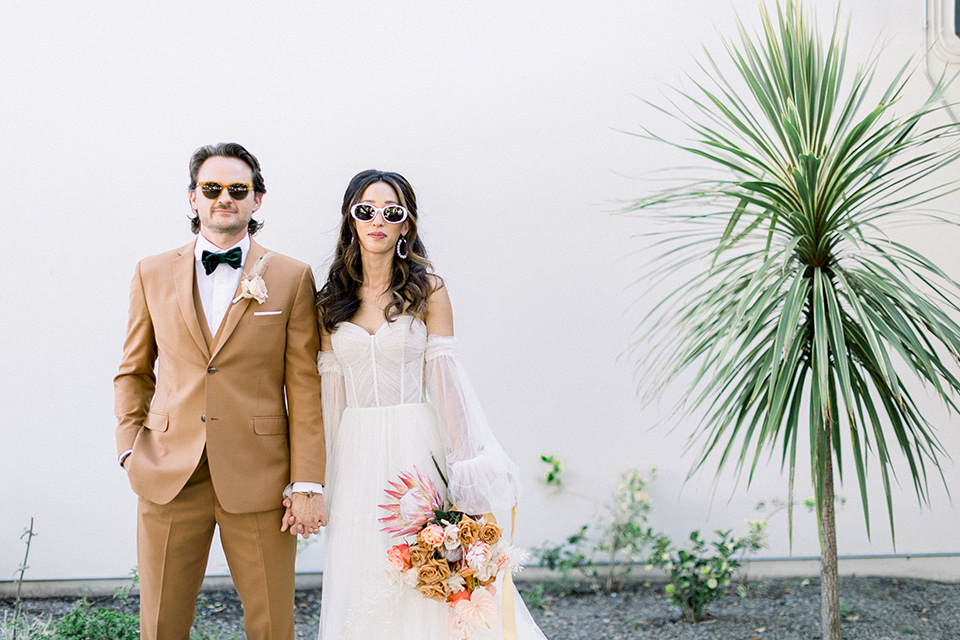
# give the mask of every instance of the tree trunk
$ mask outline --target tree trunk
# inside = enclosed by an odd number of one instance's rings
[[[823,484],[823,503],[821,507],[820,531],[821,553],[821,639],[826,640],[841,640],[836,536],[831,442],[829,431],[822,436],[826,448]]]

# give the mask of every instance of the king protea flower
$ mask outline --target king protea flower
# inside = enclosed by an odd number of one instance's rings
[[[396,537],[408,535],[416,535],[420,529],[435,517],[434,511],[442,509],[443,504],[442,497],[431,479],[423,475],[415,467],[413,472],[400,473],[398,481],[388,483],[392,488],[385,489],[385,493],[397,501],[377,506],[388,511],[390,515],[380,518],[380,522],[386,524],[381,530],[391,533]]]

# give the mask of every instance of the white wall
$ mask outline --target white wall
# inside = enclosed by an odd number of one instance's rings
[[[776,461],[765,466],[749,493],[725,474],[713,496],[709,472],[681,485],[692,458],[681,454],[689,422],[670,430],[670,398],[645,408],[637,397],[633,363],[624,354],[634,326],[650,302],[632,306],[646,255],[638,254],[641,220],[610,215],[618,201],[641,195],[650,184],[634,179],[665,164],[664,150],[622,132],[650,126],[671,136],[678,132],[637,98],[659,99],[664,86],[681,82],[702,42],[718,53],[718,32],[732,37],[734,10],[754,24],[756,2],[515,2],[247,2],[87,3],[6,1],[0,9],[0,125],[4,255],[0,310],[0,580],[11,578],[24,552],[18,538],[32,515],[40,535],[33,543],[28,579],[125,576],[135,561],[135,499],[115,461],[112,384],[124,334],[129,282],[137,259],[190,241],[186,192],[188,156],[201,144],[236,139],[262,161],[267,185],[260,242],[324,269],[330,254],[343,190],[352,174],[372,166],[402,172],[413,182],[420,200],[423,238],[452,295],[463,358],[500,438],[523,471],[526,490],[520,508],[518,543],[531,546],[570,534],[592,517],[625,469],[657,467],[653,522],[678,537],[697,527],[740,527],[756,502],[788,494]],[[854,54],[862,57],[888,28],[884,73],[923,48],[923,4],[880,0],[855,6]],[[899,553],[953,552],[960,516],[934,481],[932,508],[919,508],[908,484],[896,492]],[[852,467],[841,491],[850,500],[840,513],[840,553],[890,553],[878,476],[872,483],[873,541],[866,540]],[[912,238],[954,274],[959,274],[952,230],[926,229]],[[540,453],[556,454],[565,461],[567,490],[553,495],[538,484]],[[801,513],[796,524],[794,554],[817,554],[813,517]],[[960,451],[956,426],[930,397],[929,411],[951,453]],[[784,514],[774,517],[769,556],[788,554]],[[301,554],[300,570],[321,568],[320,546],[314,544]],[[947,460],[943,469],[949,486],[958,486],[960,467]],[[215,551],[208,571],[224,573],[223,558]],[[830,20],[833,4],[820,3],[820,18]],[[921,74],[914,85],[918,97],[929,89]],[[798,495],[810,495],[805,475],[798,479]]]

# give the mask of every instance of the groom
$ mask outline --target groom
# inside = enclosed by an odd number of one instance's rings
[[[322,493],[325,459],[317,355],[319,348],[314,281],[308,265],[264,249],[250,238],[262,225],[253,218],[266,192],[258,160],[238,143],[223,143],[200,148],[191,156],[189,201],[195,214],[191,221],[196,240],[181,248],[142,260],[137,266],[131,289],[128,328],[119,372],[114,381],[119,461],[139,499],[137,536],[141,605],[141,638],[188,640],[215,526],[219,527],[221,541],[244,612],[246,638],[293,640],[295,533],[315,534],[325,522]],[[284,513],[281,492],[293,482],[292,506]]]

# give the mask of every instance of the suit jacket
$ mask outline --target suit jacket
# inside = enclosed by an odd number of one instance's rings
[[[270,257],[263,275],[269,297],[262,305],[246,297],[231,305],[218,334],[208,348],[195,303],[195,242],[184,247],[145,259],[138,263],[131,287],[129,321],[119,374],[114,378],[117,452],[134,449],[127,463],[129,480],[136,494],[154,503],[167,504],[180,492],[206,452],[214,489],[223,508],[236,514],[279,508],[283,489],[290,481],[324,482],[325,450],[318,371],[319,329],[314,301],[315,285],[309,266],[279,253]],[[248,271],[267,251],[253,240],[243,270]]]

